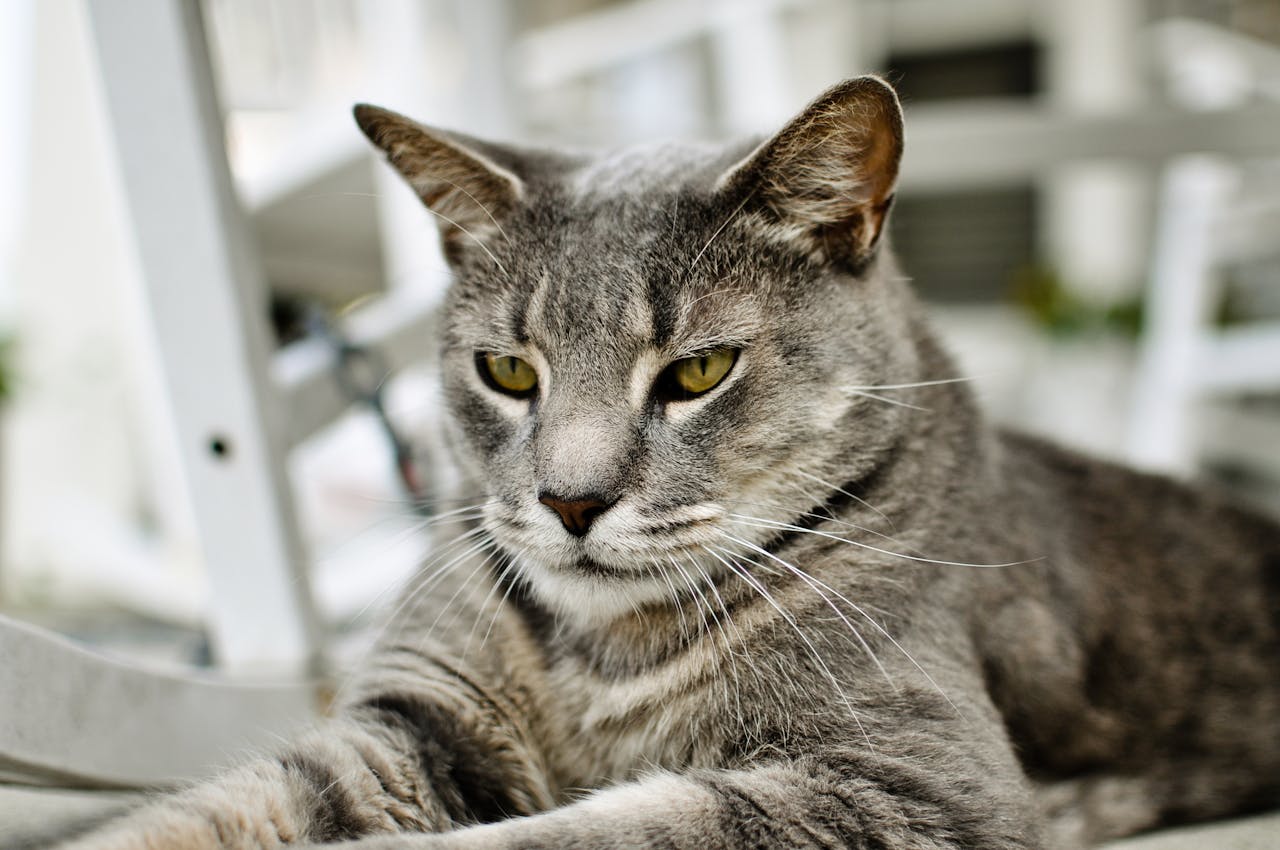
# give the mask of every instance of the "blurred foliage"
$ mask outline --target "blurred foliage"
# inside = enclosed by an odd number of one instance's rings
[[[11,397],[14,387],[13,363],[15,346],[13,336],[6,334],[0,336],[0,403],[4,403]]]
[[[1012,301],[1026,313],[1034,323],[1053,336],[1066,337],[1103,332],[1134,339],[1141,335],[1144,323],[1144,304],[1141,296],[1105,304],[1082,297],[1068,285],[1054,269],[1047,265],[1030,265],[1013,272],[1010,292]],[[1221,295],[1212,311],[1210,319],[1212,327],[1223,328],[1249,323],[1269,316],[1259,313],[1258,305],[1247,296],[1247,287],[1241,286],[1228,275],[1220,287]]]
[[[1011,292],[1013,301],[1050,335],[1064,337],[1103,331],[1131,338],[1139,337],[1143,324],[1143,304],[1141,298],[1131,298],[1109,304],[1102,304],[1083,298],[1066,285],[1056,271],[1046,265],[1035,265],[1022,268],[1013,274]]]
[[[1228,268],[1221,288],[1222,296],[1216,307],[1213,318],[1215,325],[1221,327],[1245,324],[1262,319],[1274,319],[1279,317],[1267,314],[1266,304],[1259,304],[1256,299],[1250,297],[1249,287],[1236,280]]]

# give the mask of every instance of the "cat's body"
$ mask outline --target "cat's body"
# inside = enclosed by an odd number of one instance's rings
[[[766,847],[995,848],[1068,846],[1172,822],[1280,805],[1280,532],[1275,524],[1180,487],[986,426],[879,241],[902,143],[897,104],[884,84],[864,77],[833,89],[755,152],[674,147],[602,158],[513,151],[418,127],[395,115],[363,107],[356,117],[442,220],[446,252],[458,275],[447,303],[443,369],[459,457],[472,478],[476,508],[453,516],[438,558],[399,608],[371,662],[344,691],[336,720],[284,754],[162,802],[90,840],[86,847],[265,847],[416,831],[436,834],[368,839],[368,847]]]

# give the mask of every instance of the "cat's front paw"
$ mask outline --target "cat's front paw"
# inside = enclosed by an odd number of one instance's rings
[[[333,844],[306,844],[295,850],[489,850],[512,850],[512,844],[500,841],[493,835],[486,841],[480,829],[472,827],[453,831],[436,833],[406,833],[370,837]]]
[[[452,846],[439,841],[441,837],[439,834],[402,834],[398,835],[371,837],[331,844],[302,844],[295,850],[452,850]]]
[[[58,848],[58,850],[275,850],[296,844],[300,836],[269,822],[254,822],[231,815],[214,819],[182,811],[152,811],[141,817],[133,817],[84,836]]]

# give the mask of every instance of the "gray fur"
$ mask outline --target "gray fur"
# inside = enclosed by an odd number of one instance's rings
[[[1218,817],[1280,803],[1280,535],[1275,524],[1183,486],[1102,463],[986,425],[880,238],[903,138],[896,100],[885,84],[867,77],[832,88],[771,141],[751,150],[673,146],[592,157],[501,147],[423,128],[388,112],[361,107],[357,119],[430,204],[449,208],[444,239],[457,277],[446,304],[443,368],[455,450],[471,481],[475,508],[441,524],[442,547],[387,629],[378,652],[344,692],[337,718],[286,752],[157,804],[76,847],[252,848],[363,837],[359,848],[1074,847],[1173,821]],[[662,402],[653,383],[672,361],[719,346],[742,349],[726,380],[697,400]],[[477,374],[476,351],[523,357],[540,373],[538,394],[524,400],[498,394]],[[609,504],[584,537],[569,535],[539,494]]]

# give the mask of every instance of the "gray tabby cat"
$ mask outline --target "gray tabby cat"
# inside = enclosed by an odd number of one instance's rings
[[[1280,805],[1280,527],[1196,491],[994,429],[983,420],[883,244],[903,140],[900,106],[887,84],[866,76],[831,88],[775,136],[756,147],[661,146],[597,156],[515,149],[423,127],[386,110],[359,105],[356,120],[437,216],[455,279],[447,299],[442,352],[453,444],[473,483],[474,504],[450,517],[453,537],[402,603],[373,658],[344,691],[335,719],[277,755],[153,804],[75,846],[89,848],[261,848],[356,839],[358,848],[1017,848],[1077,846],[1160,825]]]

